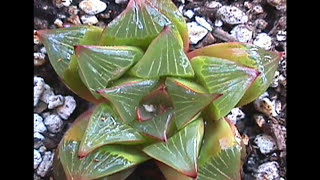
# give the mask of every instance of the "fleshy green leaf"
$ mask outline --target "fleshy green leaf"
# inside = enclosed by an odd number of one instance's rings
[[[157,84],[157,80],[148,80],[132,78],[130,78],[123,80],[120,84],[119,82],[112,87],[100,90],[99,91],[100,95],[101,95],[110,101],[115,107],[122,120],[126,122],[126,123],[130,123],[131,122],[137,118],[136,111],[138,109],[136,109],[140,102],[142,98],[152,90]]]
[[[166,165],[158,161],[156,161],[156,163],[159,168],[164,176],[165,176],[166,180],[193,180],[195,179],[187,176],[186,176],[183,174],[177,171],[169,166]]]
[[[239,142],[238,142],[241,138],[237,137],[237,133],[236,129],[233,124],[229,123],[223,118],[220,119],[216,121],[212,121],[211,119],[207,119],[209,117],[206,117],[206,120],[205,133],[203,139],[203,145],[202,145],[199,157],[199,164],[204,164],[209,158],[217,155],[221,150],[229,148],[239,144]]]
[[[95,104],[98,104],[104,101],[106,101],[105,99],[101,99],[99,100],[94,97],[90,91],[82,81],[79,74],[79,68],[77,60],[75,55],[72,55],[72,57],[68,67],[65,71],[64,73],[64,77],[63,81],[67,87],[79,96]]]
[[[247,104],[251,102],[260,96],[270,85],[272,81],[279,62],[281,59],[281,54],[276,52],[268,51],[253,45],[249,44],[236,42],[230,43],[219,43],[204,47],[193,51],[187,54],[190,59],[197,56],[205,56],[216,57],[226,59],[234,62],[242,66],[254,69],[260,73],[260,74],[246,92],[240,101],[237,106],[241,106]]]
[[[196,115],[220,95],[214,94],[216,95],[209,94],[207,90],[206,90],[201,86],[193,82],[181,79],[167,78],[166,81],[166,85],[168,89],[169,94],[172,99],[174,108],[175,116],[175,124],[179,130],[192,120],[193,120]]]
[[[179,42],[178,38],[180,38],[179,36],[175,35],[169,26],[166,26],[159,36],[155,39],[152,42],[146,51],[143,57],[138,62],[130,71],[132,75],[143,78],[155,78],[163,76],[194,77],[194,72],[188,59],[183,50],[182,46]]]
[[[68,180],[77,179],[91,180],[103,177],[108,176],[126,169],[134,167],[138,164],[144,162],[150,158],[148,157],[135,147],[133,146],[128,147],[124,145],[110,145],[99,148],[85,157],[80,159],[78,155],[78,149],[88,123],[90,116],[93,112],[94,109],[91,109],[77,118],[73,125],[66,133],[64,137],[61,141],[58,148],[58,155]]]
[[[38,37],[39,35],[40,40],[44,45],[48,54],[50,62],[57,73],[63,80],[64,78],[64,73],[67,68],[70,61],[71,61],[71,57],[74,53],[74,45],[96,45],[98,42],[103,29],[93,26],[76,26],[76,27],[56,29],[46,30],[41,30],[37,31]]]
[[[102,46],[76,46],[76,54],[80,70],[80,76],[82,80],[96,98],[99,98],[100,96],[96,91],[107,87],[109,82],[118,78],[122,75],[136,62],[142,57],[143,53],[140,49],[133,47],[124,46],[120,47],[114,46],[110,47]]]
[[[59,157],[58,151],[55,151],[58,153],[56,153],[54,158],[53,169],[54,179],[57,180],[68,180],[66,175],[65,174],[63,167],[60,160],[59,161],[58,155]],[[96,179],[94,180],[124,180],[135,170],[136,166],[129,168],[113,174],[111,175]]]
[[[204,129],[204,124],[202,119],[198,119],[190,123],[170,138],[169,138],[167,142],[161,142],[153,144],[144,148],[143,151],[151,157],[164,163],[189,177],[195,178],[197,175],[197,167],[198,169],[197,160],[202,140]]]
[[[84,135],[80,145],[79,152],[79,156],[83,157],[89,154],[89,153],[97,148],[107,144],[136,144],[144,142],[145,139],[134,129],[123,122],[108,104],[100,104],[95,111],[91,117]]]
[[[118,16],[114,20],[110,22],[104,31],[103,31],[100,43],[102,45],[129,45],[139,47],[145,50],[151,42],[162,30],[166,25],[172,24],[170,20],[159,11],[159,10],[152,6],[148,0],[130,0],[125,10]]]
[[[110,145],[102,147],[98,149],[84,158],[79,159],[78,155],[79,141],[64,141],[61,147],[60,152],[60,158],[65,170],[67,173],[70,180],[75,179],[86,179],[90,180],[110,175],[135,166],[140,163],[145,161],[149,158],[137,149],[133,147],[129,148],[123,145]]]
[[[241,179],[240,175],[241,163],[240,161],[241,151],[240,147],[236,145],[230,148],[225,149],[220,152],[215,156],[210,159],[209,161],[202,165],[200,165],[199,170],[198,180],[239,180]]]
[[[133,173],[136,168],[137,167],[133,167],[126,169],[114,174],[101,178],[97,179],[94,180],[125,180],[129,175]]]
[[[170,127],[174,116],[173,115],[173,110],[169,110],[162,114],[155,117],[150,120],[142,121],[144,122],[134,121],[131,124],[131,125],[140,132],[147,135],[152,137],[157,138],[163,141],[167,141],[168,135],[169,130],[170,132]]]
[[[209,116],[205,116],[206,122],[205,133],[203,139],[203,145],[202,145],[199,157],[199,173],[198,180],[212,180],[216,179],[227,180],[240,180],[241,157],[241,138],[239,133],[234,125],[223,118],[216,121],[212,121]]]
[[[185,18],[183,16],[175,5],[171,0],[149,0],[152,4],[153,5],[162,12],[165,16],[169,18],[177,28],[180,34],[182,39],[183,39],[185,52],[187,52],[189,48],[189,37],[188,30]]]
[[[198,79],[207,89],[211,93],[216,93],[223,94],[223,96],[217,100],[212,103],[210,110],[213,111],[215,121],[216,120],[226,115],[235,107],[251,84],[252,84],[259,74],[259,72],[255,70],[250,68],[244,67],[234,62],[224,59],[217,58],[213,57],[201,56],[197,56],[191,60],[192,66],[195,72]]]

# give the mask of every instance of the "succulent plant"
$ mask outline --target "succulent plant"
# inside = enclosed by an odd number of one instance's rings
[[[92,108],[80,115],[62,139],[57,149],[54,172],[56,179],[79,180],[101,179],[106,180],[122,180],[129,176],[138,165],[153,158],[167,180],[209,180],[240,179],[242,163],[241,158],[244,152],[240,137],[235,126],[224,117],[234,108],[250,103],[262,94],[269,87],[282,55],[278,53],[264,50],[253,45],[235,42],[214,44],[189,52],[188,32],[185,20],[171,0],[130,0],[125,10],[104,29],[93,26],[77,26],[66,28],[36,31],[40,40],[46,48],[51,64],[62,81],[79,96],[95,104]]]

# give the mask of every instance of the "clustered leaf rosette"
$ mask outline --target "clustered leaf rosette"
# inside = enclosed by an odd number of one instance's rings
[[[140,163],[153,159],[168,180],[232,180],[239,180],[244,150],[236,127],[225,118],[232,108],[250,103],[262,94],[269,87],[282,55],[278,53],[264,50],[253,45],[235,42],[214,44],[189,52],[188,32],[185,20],[171,0],[130,0],[125,10],[104,29],[93,26],[79,26],[50,30],[41,30],[37,33],[46,50],[53,68],[64,83],[79,96],[95,104],[93,108],[78,117],[59,144],[55,161],[54,175],[57,179],[78,180],[89,180],[93,179],[106,180],[123,180],[130,175]]]

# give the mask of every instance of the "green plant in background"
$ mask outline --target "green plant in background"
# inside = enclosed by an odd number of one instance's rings
[[[153,159],[168,180],[210,180],[239,179],[242,165],[241,158],[243,151],[241,140],[235,126],[224,118],[233,108],[248,104],[265,92],[272,80],[281,57],[278,53],[267,51],[249,44],[235,42],[215,44],[189,52],[188,30],[184,18],[170,0],[130,0],[125,10],[104,29],[92,26],[79,26],[50,30],[41,30],[37,32],[47,51],[51,63],[58,75],[69,88],[81,97],[97,105],[80,115],[58,145],[54,171],[56,179],[81,180],[101,179],[108,180],[122,180],[129,176],[140,163]]]

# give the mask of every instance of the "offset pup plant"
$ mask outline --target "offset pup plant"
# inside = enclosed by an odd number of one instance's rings
[[[57,152],[54,171],[56,179],[79,180],[101,179],[106,180],[125,180],[140,163],[153,158],[167,180],[232,180],[239,180],[242,166],[241,158],[244,153],[239,135],[235,126],[224,118],[233,108],[248,104],[264,93],[270,84],[281,57],[279,53],[267,51],[249,44],[235,42],[215,44],[189,52],[188,32],[185,20],[171,0],[130,0],[125,10],[104,29],[92,26],[79,26],[50,30],[41,30],[37,32],[47,51],[51,64],[63,82],[77,95],[97,105],[78,117],[59,144]]]

